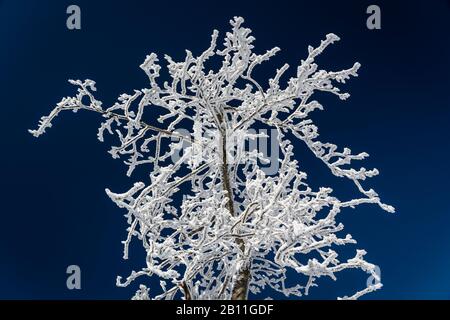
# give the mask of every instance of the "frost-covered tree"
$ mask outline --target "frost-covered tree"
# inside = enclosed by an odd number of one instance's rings
[[[129,225],[122,256],[127,260],[129,244],[134,239],[141,241],[146,253],[145,266],[139,271],[134,271],[125,279],[117,277],[117,286],[125,287],[142,276],[158,277],[161,287],[149,289],[141,284],[134,299],[173,299],[181,296],[185,299],[246,299],[249,291],[256,294],[269,287],[288,296],[306,296],[321,276],[336,279],[337,272],[352,268],[361,269],[377,280],[348,298],[355,299],[382,286],[374,265],[364,260],[365,250],[357,250],[354,257],[344,261],[339,261],[336,247],[357,242],[349,235],[340,235],[344,226],[335,219],[342,210],[367,203],[376,204],[388,212],[394,212],[394,208],[381,202],[377,192],[362,186],[361,181],[378,174],[377,169],[353,168],[352,163],[367,157],[368,153],[353,154],[349,148],[338,149],[336,145],[319,141],[318,129],[310,118],[310,112],[324,109],[319,102],[311,99],[316,91],[326,91],[344,100],[350,95],[340,91],[335,85],[357,75],[360,64],[356,63],[349,69],[332,72],[318,69],[314,59],[339,38],[329,33],[316,49],[309,45],[307,58],[301,61],[295,72],[285,83],[281,80],[290,66],[284,64],[265,85],[253,78],[253,71],[260,64],[274,56],[280,49],[276,47],[262,54],[255,53],[250,29],[243,27],[243,18],[236,17],[230,21],[232,28],[225,36],[222,49],[217,47],[218,31],[213,31],[210,46],[198,56],[187,50],[185,60],[178,63],[165,54],[170,81],[159,82],[160,68],[158,56],[151,52],[140,67],[149,77],[149,87],[120,96],[114,105],[106,107],[94,97],[95,81],[68,80],[78,88],[76,96],[63,98],[48,116],[42,117],[37,129],[29,131],[37,137],[43,134],[60,112],[86,110],[100,114],[104,120],[98,131],[98,140],[104,141],[104,132],[117,136],[118,143],[109,150],[113,158],[125,158],[129,176],[137,166],[144,166],[149,172],[149,181],[136,183],[126,192],[116,193],[106,189],[107,195],[121,208],[125,209]],[[288,137],[301,140],[311,151],[335,176],[345,178],[354,184],[360,195],[357,199],[341,200],[332,195],[332,189],[325,187],[312,191],[294,156],[294,148]],[[260,165],[268,161],[267,155],[255,150],[246,150],[240,142],[257,139],[262,136],[251,129],[261,125],[273,128],[276,133],[280,155],[278,172],[274,175],[267,175]],[[286,282],[287,270],[296,271],[305,282],[289,287]],[[218,67],[206,67],[213,57],[219,61]],[[177,202],[173,197],[180,192],[184,194],[183,201]],[[189,129],[190,135],[180,133],[179,128]]]

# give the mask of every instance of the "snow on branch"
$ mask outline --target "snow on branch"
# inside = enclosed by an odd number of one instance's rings
[[[363,186],[364,181],[378,174],[378,170],[353,167],[354,163],[368,158],[367,152],[353,153],[349,147],[341,149],[331,143],[319,141],[319,130],[310,117],[313,111],[325,109],[317,100],[311,100],[315,92],[328,92],[345,101],[350,95],[342,91],[337,86],[358,75],[359,63],[340,71],[320,70],[314,59],[340,38],[329,33],[316,48],[309,46],[306,59],[301,61],[291,77],[287,78],[289,64],[283,64],[266,83],[254,78],[254,69],[271,59],[280,49],[276,47],[259,54],[254,51],[254,39],[250,29],[243,27],[244,18],[236,17],[230,21],[231,29],[223,38],[222,46],[218,43],[219,31],[213,30],[209,47],[197,56],[187,49],[184,60],[176,61],[168,55],[164,56],[171,81],[159,82],[161,69],[159,57],[154,53],[149,54],[140,66],[149,78],[149,87],[120,95],[115,103],[108,107],[94,97],[95,81],[68,80],[77,88],[76,96],[63,98],[48,115],[41,118],[37,129],[29,131],[37,138],[45,132],[61,112],[85,110],[99,114],[103,120],[98,130],[97,139],[104,143],[106,134],[113,136],[116,142],[109,151],[113,158],[122,158],[128,169],[127,174],[131,175],[136,167],[143,165],[149,170],[149,181],[136,183],[128,190],[118,194],[106,188],[106,193],[115,204],[127,211],[128,226],[123,257],[128,260],[130,242],[137,238],[148,253],[142,270],[132,273],[124,280],[117,278],[117,286],[127,286],[144,276],[160,278],[160,287],[150,290],[142,284],[133,299],[170,299],[181,297],[188,299],[231,299],[240,285],[247,285],[250,292],[257,294],[268,288],[288,295],[305,296],[317,285],[320,277],[335,279],[341,270],[357,268],[378,279],[373,265],[364,260],[365,250],[357,250],[355,257],[342,262],[338,258],[337,247],[357,243],[350,234],[341,234],[344,227],[338,220],[339,213],[347,207],[354,208],[361,204],[376,204],[388,212],[394,212],[394,208],[382,202],[376,192]],[[313,191],[307,184],[307,175],[300,170],[290,139],[300,139],[307,147],[335,176],[350,179],[359,195],[356,199],[341,200],[335,197],[331,188],[323,187]],[[277,175],[266,175],[260,166],[269,160],[262,153],[242,148],[240,142],[263,137],[251,131],[260,124],[276,129],[280,157]],[[287,270],[293,270],[308,280],[290,287],[286,284]],[[380,281],[346,298],[354,299],[382,287]],[[207,61],[216,58],[220,63],[216,69],[207,68]],[[184,196],[180,204],[175,201],[175,195],[181,192]]]

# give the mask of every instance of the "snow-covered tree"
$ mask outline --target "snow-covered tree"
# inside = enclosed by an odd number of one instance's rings
[[[348,148],[339,149],[336,145],[320,141],[317,127],[310,118],[310,112],[323,109],[322,104],[310,98],[318,91],[328,92],[343,100],[349,97],[349,93],[342,93],[335,85],[357,75],[360,64],[356,63],[349,69],[333,72],[318,69],[314,59],[339,38],[331,33],[315,48],[309,46],[307,58],[301,61],[294,74],[285,82],[281,80],[290,66],[284,64],[265,85],[252,76],[255,68],[275,55],[280,49],[276,47],[262,54],[254,53],[252,30],[242,26],[244,19],[236,17],[230,21],[232,29],[226,33],[222,49],[217,46],[218,31],[214,30],[209,47],[197,57],[187,49],[184,61],[177,62],[165,54],[170,80],[161,84],[159,59],[155,53],[148,55],[140,67],[148,76],[150,87],[119,96],[118,102],[106,108],[95,96],[95,81],[68,80],[78,88],[76,96],[63,98],[48,116],[42,117],[37,129],[29,131],[38,138],[61,112],[85,110],[100,114],[104,120],[98,131],[98,140],[104,141],[104,132],[117,136],[118,143],[109,150],[113,158],[125,158],[129,176],[137,166],[145,166],[149,172],[149,181],[136,183],[127,191],[119,194],[106,189],[107,195],[121,208],[125,209],[129,225],[122,256],[128,260],[130,242],[134,239],[141,241],[146,253],[145,266],[139,271],[134,271],[125,279],[117,277],[117,286],[125,287],[142,276],[158,277],[161,288],[148,288],[142,284],[134,299],[173,299],[181,296],[185,299],[246,299],[249,291],[256,294],[269,287],[288,296],[306,296],[322,275],[334,279],[339,271],[352,268],[361,269],[377,280],[348,298],[355,299],[382,286],[374,265],[364,260],[365,250],[357,250],[354,257],[344,261],[339,261],[336,247],[356,242],[350,234],[342,235],[343,225],[337,222],[337,216],[343,209],[369,203],[376,204],[388,212],[394,212],[394,208],[382,203],[375,190],[363,188],[362,181],[378,174],[377,169],[353,168],[351,164],[368,156],[366,152],[355,154]],[[325,187],[313,190],[307,185],[305,173],[299,170],[292,143],[288,138],[301,140],[311,151],[335,176],[345,178],[354,184],[360,195],[357,199],[341,200],[332,195],[332,189]],[[256,140],[264,135],[251,130],[258,126],[272,127],[276,133],[280,155],[278,172],[274,175],[267,175],[260,165],[269,160],[264,153],[244,148],[242,141]],[[291,279],[297,285],[289,287],[286,282],[288,269],[303,275],[304,283]],[[174,195],[180,192],[184,194],[182,202],[174,201]],[[218,67],[206,67],[213,58],[219,61]],[[180,132],[180,128],[189,129],[190,135]],[[147,121],[156,115],[155,121]]]

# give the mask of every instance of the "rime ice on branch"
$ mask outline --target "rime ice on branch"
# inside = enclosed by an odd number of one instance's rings
[[[373,276],[377,281],[348,298],[353,299],[382,287],[374,265],[364,260],[365,250],[357,250],[355,257],[343,262],[338,259],[337,246],[356,242],[349,234],[341,235],[344,226],[335,219],[343,209],[366,203],[376,204],[388,212],[394,212],[394,208],[381,202],[376,192],[363,186],[362,181],[379,173],[376,169],[352,168],[353,161],[366,159],[367,153],[354,154],[349,148],[339,149],[336,145],[320,141],[317,127],[310,118],[310,112],[324,109],[320,103],[311,99],[315,91],[327,91],[343,100],[349,97],[335,86],[356,75],[360,66],[357,62],[349,69],[333,72],[318,69],[314,59],[339,38],[329,33],[317,48],[308,47],[308,55],[286,82],[282,81],[289,66],[284,64],[265,85],[253,78],[253,70],[281,50],[276,47],[262,54],[255,53],[250,29],[243,27],[243,18],[237,17],[230,21],[232,29],[225,35],[222,48],[217,47],[218,31],[213,32],[209,48],[197,56],[187,49],[184,61],[177,62],[165,54],[171,81],[158,83],[160,69],[159,58],[152,52],[140,67],[147,74],[150,84],[148,88],[121,95],[113,106],[105,107],[94,97],[95,81],[70,80],[78,89],[76,96],[63,98],[48,116],[42,117],[38,129],[29,131],[37,137],[44,133],[59,113],[66,111],[88,110],[100,114],[104,120],[98,131],[98,138],[101,142],[106,132],[117,137],[118,143],[109,150],[113,158],[123,158],[130,176],[137,166],[144,165],[150,170],[149,182],[137,182],[127,192],[116,193],[106,189],[108,196],[121,208],[125,208],[129,226],[122,256],[127,260],[129,243],[136,238],[142,242],[147,254],[145,264],[140,271],[134,271],[125,279],[117,278],[117,286],[127,286],[141,276],[160,277],[160,288],[139,287],[134,299],[170,299],[182,296],[186,299],[246,299],[248,292],[259,293],[268,287],[288,295],[301,296],[308,293],[322,275],[336,280],[337,272],[355,267]],[[346,200],[337,199],[330,188],[311,189],[306,182],[306,174],[300,170],[289,137],[301,140],[330,170],[333,175],[349,179],[360,193],[360,198]],[[280,168],[277,175],[267,176],[259,165],[269,159],[257,151],[246,151],[233,142],[256,138],[250,129],[260,123],[276,129],[281,153]],[[290,269],[305,276],[306,281],[289,288],[286,283],[286,272]],[[144,122],[144,114],[160,114],[157,125]],[[221,65],[215,71],[205,67],[210,58],[220,59]],[[174,194],[189,189],[180,206],[172,201]],[[182,135],[175,130],[182,127],[190,129],[191,135]],[[174,161],[174,154],[183,147],[183,154]]]

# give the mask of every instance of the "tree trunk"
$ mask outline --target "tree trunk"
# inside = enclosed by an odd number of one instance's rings
[[[250,277],[250,269],[251,265],[248,260],[240,269],[234,283],[232,291],[231,300],[247,300],[248,288]],[[245,249],[245,245],[243,240],[237,237],[236,241],[239,245],[243,253]]]
[[[227,152],[226,129],[223,130],[221,138],[222,150],[222,178],[223,188],[227,191],[228,197],[227,207],[232,216],[236,216],[237,214],[234,207],[233,190],[230,181],[229,173],[228,169]],[[239,270],[234,282],[232,290],[231,300],[246,300],[247,298],[248,287],[250,278],[250,262],[246,262]],[[245,249],[245,242],[240,238],[236,238],[235,240],[239,247],[241,251],[242,255],[244,255]],[[219,120],[222,121],[224,120],[220,115]]]

